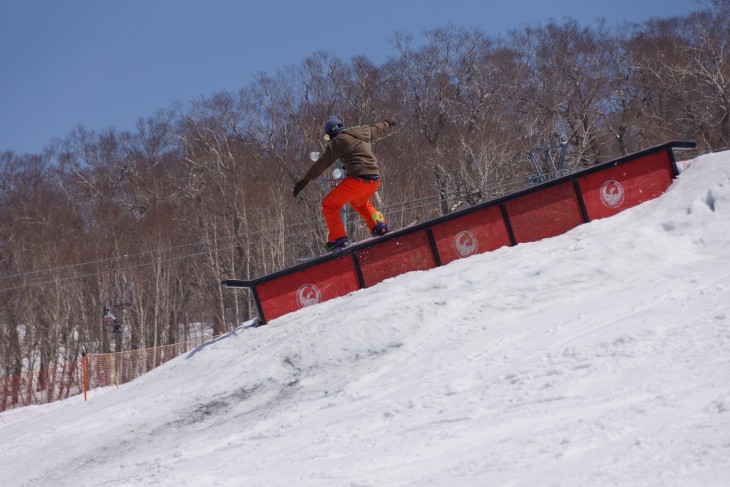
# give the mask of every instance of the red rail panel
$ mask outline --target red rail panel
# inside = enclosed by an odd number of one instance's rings
[[[436,261],[431,248],[426,230],[423,230],[404,235],[397,238],[380,242],[375,246],[356,252],[361,266],[363,278],[366,286],[370,287],[388,278],[412,271],[430,269],[436,267]]]
[[[603,218],[611,216],[626,209],[655,198],[664,193],[672,183],[674,174],[669,150],[646,155],[617,166],[606,168],[598,172],[581,177],[578,181],[588,215],[591,220]]]
[[[253,280],[226,279],[221,283],[228,287],[248,287],[254,290],[253,297],[263,323],[299,308],[344,295],[365,286],[372,286],[384,280],[410,271],[430,269],[465,256],[486,252],[514,243],[532,242],[562,234],[589,220],[607,217],[661,195],[670,186],[677,171],[671,148],[691,149],[696,145],[691,142],[671,142],[549,182],[526,191],[481,204],[468,210],[444,216],[414,227],[397,231],[374,241],[356,245],[339,255],[327,256]]]
[[[294,273],[282,276],[272,280],[258,284],[256,288],[266,320],[270,320],[301,308],[347,294],[360,288],[354,264],[350,256],[346,255],[341,258],[334,259]]]
[[[492,251],[501,247],[512,245],[500,206],[493,206],[432,226],[433,235],[442,264],[446,264],[455,260],[477,254]]]
[[[572,183],[568,181],[558,185],[545,188],[533,193],[526,194],[505,203],[515,238],[518,243],[532,242],[562,234],[568,231],[584,222],[578,198]]]

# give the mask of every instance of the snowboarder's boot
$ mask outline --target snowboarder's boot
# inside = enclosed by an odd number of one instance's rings
[[[346,235],[333,241],[325,243],[324,247],[328,252],[332,252],[344,249],[346,247],[351,243],[349,239]]]
[[[371,232],[372,236],[381,236],[386,234],[389,230],[388,224],[386,222],[382,221],[375,225]]]

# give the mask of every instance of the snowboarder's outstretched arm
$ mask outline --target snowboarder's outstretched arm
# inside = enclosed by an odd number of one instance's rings
[[[389,119],[385,119],[381,122],[375,124],[371,126],[371,136],[373,140],[380,138],[386,133],[388,129],[396,125],[395,120],[391,118]]]
[[[333,152],[333,144],[329,143],[324,151],[311,167],[302,179],[296,182],[293,193],[294,197],[297,197],[307,184],[318,177],[330,166],[335,162],[338,157]]]

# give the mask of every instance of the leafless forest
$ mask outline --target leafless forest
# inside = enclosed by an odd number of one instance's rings
[[[133,132],[78,128],[62,139],[50,141],[42,154],[0,153],[0,376],[15,376],[77,360],[83,349],[91,353],[142,348],[179,342],[196,335],[227,332],[255,314],[248,292],[221,289],[219,282],[225,278],[253,278],[296,263],[299,259],[320,253],[326,236],[319,203],[332,182],[326,179],[310,185],[297,200],[292,197],[292,185],[310,166],[309,152],[323,150],[322,123],[334,113],[349,126],[372,123],[394,116],[399,125],[374,146],[383,171],[379,206],[394,228],[441,215],[526,187],[532,180],[528,152],[557,147],[559,135],[567,135],[566,167],[580,168],[674,140],[694,140],[702,153],[730,147],[730,0],[716,0],[705,3],[692,15],[628,25],[582,25],[570,20],[528,27],[498,37],[450,26],[431,31],[417,46],[407,34],[395,34],[391,59],[378,66],[362,56],[344,60],[322,51],[272,74],[262,74],[236,93],[224,92],[141,119]],[[114,335],[102,320],[103,306],[111,306],[122,322],[124,334]],[[348,217],[351,236],[364,237],[363,228],[355,215]]]

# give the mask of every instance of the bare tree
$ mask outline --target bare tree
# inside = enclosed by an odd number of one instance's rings
[[[632,40],[632,47],[636,55],[637,70],[645,93],[642,106],[647,120],[641,129],[651,141],[664,138],[698,138],[703,147],[713,150],[728,146],[730,139],[730,62],[728,62],[730,49],[730,3],[726,0],[712,1],[710,9],[691,14],[688,18],[657,19],[649,22]]]

